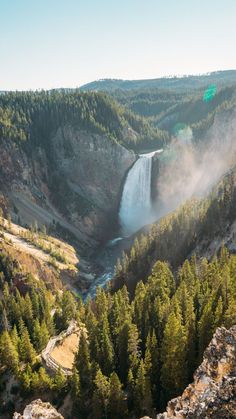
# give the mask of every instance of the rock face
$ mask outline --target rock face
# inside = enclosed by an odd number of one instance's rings
[[[14,414],[13,419],[63,419],[63,416],[57,412],[57,410],[49,403],[44,403],[39,399],[32,402],[28,405],[26,407],[24,410],[23,415],[16,413]]]
[[[48,140],[48,146],[24,147],[16,143],[4,141],[1,147],[0,172],[0,189],[11,201],[12,216],[29,225],[36,219],[39,226],[43,224],[48,225],[59,226],[73,234],[80,243],[94,247],[98,244],[100,240],[106,238],[115,226],[122,186],[127,172],[135,161],[136,155],[104,134],[100,135],[67,125],[59,128]]]
[[[53,140],[53,148],[55,151],[55,163],[59,176],[67,181],[66,187],[74,199],[68,202],[71,218],[79,227],[82,231],[92,237],[96,237],[101,238],[109,227],[110,223],[115,221],[114,214],[117,214],[123,183],[127,172],[136,159],[135,154],[109,138],[105,135],[88,134],[84,132],[78,131],[70,127],[66,127],[59,129]],[[78,196],[82,204],[80,212],[77,200]],[[79,219],[83,219],[82,224]]]
[[[183,418],[194,419],[198,418],[203,419],[211,418],[220,419],[231,419],[236,418],[236,326],[233,326],[229,331],[223,327],[217,329],[208,347],[205,351],[203,361],[199,368],[196,371],[194,375],[194,382],[187,387],[181,396],[174,399],[169,402],[165,413],[157,415],[157,419],[167,419],[172,418],[185,419]]]

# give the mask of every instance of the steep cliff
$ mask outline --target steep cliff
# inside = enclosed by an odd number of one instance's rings
[[[50,147],[46,148],[42,146],[33,147],[29,152],[17,143],[3,141],[1,145],[0,176],[1,189],[8,197],[16,220],[29,225],[37,219],[39,226],[43,224],[65,230],[71,234],[77,239],[81,246],[85,245],[96,246],[100,240],[105,240],[116,226],[116,217],[120,196],[121,187],[127,171],[136,159],[135,154],[105,135],[95,134],[67,125],[59,128],[50,138]]]
[[[162,419],[175,418],[182,419],[186,418],[199,419],[213,418],[218,419],[231,419],[236,417],[236,326],[233,326],[229,331],[223,327],[217,329],[210,344],[205,351],[202,363],[196,371],[194,375],[194,382],[187,387],[181,396],[174,399],[169,402],[165,413],[157,415],[157,419]]]

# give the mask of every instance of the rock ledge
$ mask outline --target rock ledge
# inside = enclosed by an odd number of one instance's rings
[[[157,415],[157,419],[167,419],[172,418],[185,419],[183,418],[193,419],[197,418],[204,419],[208,418],[227,419],[236,418],[236,326],[228,330],[223,327],[217,329],[209,345],[204,353],[203,362],[196,371],[194,375],[194,382],[187,387],[181,396],[174,399],[169,402],[165,413]]]
[[[62,415],[58,413],[56,409],[49,403],[47,402],[43,402],[39,399],[32,402],[28,405],[26,407],[24,410],[23,415],[16,413],[14,414],[13,419],[64,419]]]

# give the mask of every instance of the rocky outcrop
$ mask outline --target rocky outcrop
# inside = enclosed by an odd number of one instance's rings
[[[39,399],[32,402],[28,405],[26,407],[22,415],[18,413],[14,413],[13,419],[64,419],[62,415],[49,403],[47,403],[43,402]]]
[[[199,368],[196,371],[194,375],[194,382],[187,387],[181,396],[174,399],[169,402],[165,413],[157,415],[157,419],[168,419],[172,418],[183,419],[205,419],[209,418],[220,419],[229,419],[236,418],[236,326],[233,326],[229,331],[223,327],[217,329],[208,347],[205,351],[203,361]]]

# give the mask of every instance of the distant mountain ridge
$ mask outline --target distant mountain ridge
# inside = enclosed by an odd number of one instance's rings
[[[155,79],[133,80],[111,79],[102,79],[88,83],[80,87],[80,90],[85,91],[89,91],[93,90],[98,91],[111,91],[121,89],[121,90],[144,89],[162,89],[167,90],[172,89],[178,91],[182,91],[188,89],[192,90],[197,89],[209,84],[216,84],[222,86],[236,84],[236,70],[226,70],[224,71],[219,71],[198,75],[191,75],[179,77],[178,76],[157,78]]]

